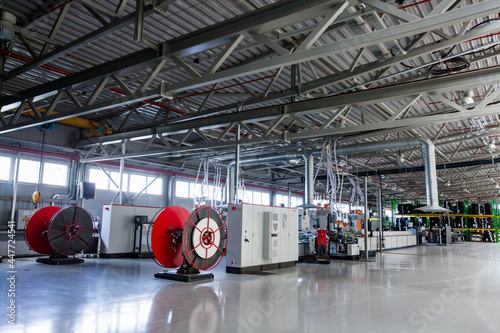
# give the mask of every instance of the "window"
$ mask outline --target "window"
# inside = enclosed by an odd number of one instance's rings
[[[266,192],[262,192],[262,204],[265,205],[270,205],[270,194]]]
[[[303,204],[303,198],[298,196],[292,196],[291,199],[291,207],[296,207]]]
[[[44,184],[60,186],[67,186],[68,166],[63,164],[54,163],[50,163],[46,162],[43,168],[43,176],[42,180]]]
[[[18,177],[19,182],[32,183],[38,183],[40,163],[37,161],[21,159],[19,165],[19,173]]]
[[[255,204],[262,204],[262,192],[258,191],[253,191],[253,196],[252,203]]]
[[[96,188],[98,189],[102,189],[107,190],[109,181],[107,176],[105,173],[98,169],[90,169],[89,172],[89,182],[94,183],[96,184]]]
[[[217,188],[212,185],[203,185],[199,182],[197,183],[185,181],[176,181],[176,191],[175,195],[178,197],[187,198],[206,200],[221,200],[223,190],[221,187],[217,187]]]
[[[245,203],[252,203],[252,197],[253,199],[252,191],[247,190],[245,191],[239,191],[238,196],[238,200],[240,200]]]
[[[276,206],[281,206],[283,204],[286,208],[288,205],[288,195],[286,195],[276,194]]]
[[[193,198],[201,196],[201,188],[200,184],[196,184],[191,182],[189,182],[189,198]]]
[[[146,183],[146,177],[144,176],[131,174],[130,177],[130,181],[129,188],[130,192],[138,193],[139,192],[143,190],[147,184]]]
[[[147,183],[150,184],[151,182],[151,185],[149,185],[146,191],[147,194],[157,195],[161,195],[162,193],[162,189],[163,183],[161,178],[159,176],[155,181],[155,177],[147,177]],[[154,183],[153,181],[154,179]]]
[[[0,180],[7,181],[11,180],[10,179],[11,162],[12,160],[11,158],[7,157],[0,156]]]
[[[176,181],[176,188],[175,195],[178,197],[182,198],[186,198],[190,197],[190,183],[182,181]]]
[[[111,172],[110,175],[113,180],[116,184],[116,185],[112,182],[110,182],[110,189],[117,190],[119,189],[120,181],[120,173],[118,172]],[[128,182],[129,174],[125,173],[123,173],[123,178],[122,191],[127,191],[128,189]]]

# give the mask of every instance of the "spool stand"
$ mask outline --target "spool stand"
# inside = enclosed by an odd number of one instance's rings
[[[83,208],[74,206],[72,207],[62,208],[55,206],[49,206],[40,209],[31,216],[26,226],[25,240],[29,247],[37,253],[50,255],[49,257],[39,258],[35,261],[41,263],[55,265],[63,265],[83,263],[84,259],[74,257],[81,253],[91,245],[93,238],[94,229],[92,216]]]
[[[214,274],[210,273],[200,274],[200,271],[185,261],[184,262],[181,267],[174,273],[166,271],[155,273],[154,277],[165,279],[184,282],[214,281]]]
[[[173,206],[162,211],[156,218],[152,229],[151,242],[153,257],[158,264],[167,268],[175,268],[179,267],[175,273],[166,271],[156,273],[154,277],[185,282],[211,281],[214,279],[214,274],[210,273],[201,274],[200,271],[207,271],[216,267],[223,258],[227,245],[227,236],[226,223],[219,212],[210,206],[201,207],[190,214],[183,207]]]
[[[63,255],[60,254],[56,252],[49,256],[50,257],[44,257],[38,258],[37,257],[36,262],[45,264],[56,265],[62,265],[75,264],[82,263],[85,261],[84,260],[80,258],[70,257]]]

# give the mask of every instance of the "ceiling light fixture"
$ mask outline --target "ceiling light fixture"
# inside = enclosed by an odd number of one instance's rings
[[[469,91],[464,91],[463,94],[462,101],[463,105],[469,105],[474,103],[475,102],[473,98],[473,93],[470,89]]]
[[[494,152],[496,149],[496,145],[494,140],[493,140],[491,141],[490,141],[486,147],[486,150],[490,153]]]
[[[399,154],[398,156],[397,163],[398,165],[402,165],[405,164],[406,161],[403,154]]]

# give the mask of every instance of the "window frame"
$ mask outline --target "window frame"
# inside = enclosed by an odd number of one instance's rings
[[[9,159],[8,168],[9,168],[7,174],[7,179],[1,179],[0,177],[0,182],[8,182],[12,181],[13,175],[13,162],[15,162],[17,158],[7,155],[0,154],[0,159],[2,158]]]
[[[68,187],[70,174],[71,173],[70,166],[66,163],[59,163],[53,160],[46,160],[48,161],[43,161],[42,173],[41,184],[49,186],[64,187]],[[65,167],[66,168],[66,172],[65,183],[62,185],[58,184],[48,183],[45,180],[45,176],[46,168],[47,164],[50,164],[58,166]]]

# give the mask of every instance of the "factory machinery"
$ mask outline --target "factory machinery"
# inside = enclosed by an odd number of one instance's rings
[[[197,207],[192,213],[180,206],[172,206],[167,208],[140,206],[112,205],[103,205],[103,215],[101,235],[100,257],[105,258],[117,258],[130,257],[137,258],[152,257],[159,265],[168,269],[177,269],[176,272],[163,271],[155,274],[155,277],[179,281],[190,282],[205,280],[213,280],[214,275],[210,273],[203,274],[199,271],[208,271],[216,267],[225,255],[227,247],[227,225],[221,212],[210,206]]]
[[[299,260],[304,262],[321,264],[328,263],[330,259],[359,259],[365,248],[365,239],[368,243],[367,247],[369,256],[374,256],[376,251],[380,250],[380,247],[387,250],[413,246],[417,246],[418,224],[413,225],[411,221],[399,221],[398,229],[390,228],[386,222],[391,222],[383,216],[381,219],[379,212],[373,212],[368,220],[368,234],[365,238],[363,227],[364,213],[359,210],[351,210],[349,214],[345,213],[333,214],[328,206],[315,209],[304,210],[301,218],[299,238]],[[383,224],[383,236],[379,229]],[[447,240],[445,234],[443,240]]]
[[[229,229],[231,233],[231,240],[228,245],[226,264],[226,272],[238,274],[253,273],[260,273],[261,271],[292,267],[298,259],[298,235],[299,213],[298,209],[260,205],[244,204],[229,204],[227,214]]]
[[[191,214],[183,207],[171,207],[167,208],[117,205],[104,205],[102,222],[100,256],[104,258],[136,257],[134,251],[141,246],[141,242],[147,244],[141,248],[150,248],[155,260],[162,266],[168,269],[179,268],[177,273],[161,272],[154,276],[184,281],[193,281],[197,279],[213,279],[213,274],[195,274],[215,267],[226,253],[227,248],[226,272],[241,274],[294,266],[298,258],[298,250],[299,210],[294,208],[277,207],[241,203],[243,204],[229,204],[227,208],[227,225],[220,211],[210,207],[201,207]],[[136,227],[140,223],[147,231],[143,233],[144,237],[137,233]],[[228,242],[227,235],[228,229],[231,234],[231,241]]]
[[[151,242],[147,245],[153,253],[155,261],[163,267],[173,269],[178,268],[176,273],[171,273],[167,271],[156,273],[154,277],[186,282],[213,280],[215,276],[211,273],[200,274],[200,271],[207,271],[213,269],[219,264],[226,252],[228,239],[227,234],[227,225],[221,213],[212,207],[206,206],[198,208],[190,214],[186,209],[178,206],[172,206],[160,211],[154,219],[151,230]]]
[[[350,214],[332,214],[328,206],[328,204],[323,207],[319,207],[315,210],[304,211],[304,213],[301,217],[301,231],[299,235],[299,260],[304,262],[313,263],[326,264],[330,263],[330,259],[359,259],[360,251],[358,240],[363,234],[361,228],[362,212],[357,210],[350,211]]]
[[[74,257],[83,252],[91,245],[95,231],[93,218],[89,212],[82,208],[74,206],[63,208],[55,206],[49,206],[37,210],[29,219],[25,227],[25,239],[30,249],[38,253],[51,256],[44,258],[38,258],[36,261],[40,263],[57,265],[83,263],[84,259]]]

